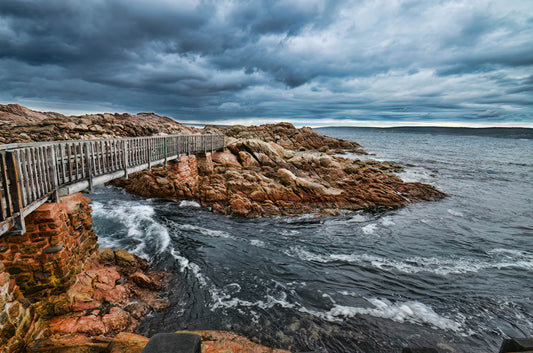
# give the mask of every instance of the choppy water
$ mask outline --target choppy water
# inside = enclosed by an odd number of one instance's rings
[[[322,134],[356,140],[378,160],[390,160],[414,165],[401,174],[403,180],[431,183],[450,196],[442,201],[423,203],[381,213],[350,212],[340,216],[316,218],[305,215],[294,217],[248,220],[215,215],[193,203],[138,198],[113,188],[100,188],[92,195],[94,226],[101,245],[124,248],[150,260],[154,267],[175,273],[168,296],[172,306],[164,313],[151,313],[141,324],[138,331],[145,335],[182,329],[223,329],[236,331],[265,344],[305,352],[400,352],[403,346],[438,346],[442,352],[496,352],[503,338],[533,336],[533,140],[437,135],[364,129],[320,129]]]

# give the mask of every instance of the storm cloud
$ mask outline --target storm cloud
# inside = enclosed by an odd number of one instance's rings
[[[508,125],[533,126],[533,3],[529,1],[419,1],[397,0],[351,1],[303,0],[271,1],[71,0],[1,0],[0,5],[0,100],[4,103],[20,103],[36,109],[79,113],[94,111],[154,111],[182,121],[228,123],[255,123],[284,120],[307,125],[453,124]]]

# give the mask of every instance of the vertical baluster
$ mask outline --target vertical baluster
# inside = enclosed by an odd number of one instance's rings
[[[0,184],[0,220],[3,221],[7,218],[7,195],[8,193],[7,182],[2,172],[4,169],[4,153],[0,152],[0,173],[2,173],[2,177],[0,179],[1,183]]]
[[[89,142],[84,144],[85,159],[87,168],[87,177],[89,185],[89,192],[92,192],[93,188],[93,183],[92,179],[93,173],[93,165],[94,161],[92,151],[92,144],[93,143]]]
[[[24,151],[22,150],[18,150],[17,153],[17,158],[19,165],[19,169],[20,173],[19,177],[21,186],[21,196],[22,200],[21,201],[24,208],[28,203],[28,188],[27,179],[25,171],[26,171],[25,164]]]
[[[73,171],[72,154],[72,150],[71,143],[70,143],[66,145],[67,149],[67,158],[68,162],[67,167],[68,165],[68,170],[69,182],[72,182],[73,180]]]
[[[74,174],[75,174],[74,181],[77,181],[79,177],[79,170],[78,151],[78,145],[80,144],[74,143],[73,142],[72,148],[73,146],[73,150]]]
[[[52,195],[52,199],[55,203],[59,201],[58,188],[57,170],[56,158],[54,146],[48,146],[47,148],[47,152],[49,164],[49,173],[51,180],[51,191],[53,191]]]
[[[40,170],[39,161],[38,149],[37,148],[33,148],[31,149],[32,153],[32,161],[35,178],[37,189],[36,199],[40,198],[44,192],[42,185],[43,185],[42,180],[42,174]]]
[[[24,195],[24,204],[25,206],[29,204],[33,201],[32,189],[31,172],[29,168],[28,153],[27,149],[21,150],[22,157],[21,160],[21,167],[23,183]]]
[[[87,142],[81,142],[79,146],[80,157],[81,169],[80,167],[81,172],[80,179],[81,180],[85,179],[87,176],[87,171],[85,153],[84,153],[86,149],[85,147],[86,143]]]
[[[43,168],[46,184],[45,182],[46,193],[45,191],[46,194],[52,191],[53,189],[53,185],[52,174],[50,168],[50,156],[48,152],[48,146],[44,146],[41,148],[42,162]]]
[[[37,169],[35,163],[34,149],[29,147],[28,152],[28,165],[30,169],[30,174],[32,181],[32,187],[33,201],[37,200],[39,193],[39,185],[37,175]]]
[[[40,176],[41,176],[42,190],[41,197],[45,195],[48,191],[48,183],[45,165],[45,158],[46,158],[43,154],[42,148],[37,146],[36,151],[38,155],[37,163],[38,161]]]
[[[16,152],[6,151],[7,173],[7,177],[9,180],[9,193],[12,199],[12,208],[13,214],[17,213],[19,214],[16,220],[17,225],[21,233],[25,233],[25,227],[23,215],[22,193],[20,179],[19,180],[20,170],[19,165],[17,160],[17,156]]]
[[[98,149],[98,153],[97,158],[99,166],[99,175],[104,174],[104,158],[103,154],[102,141],[98,141],[97,144]]]
[[[14,212],[13,209],[13,199],[11,193],[10,183],[8,171],[8,160],[6,156],[7,152],[0,154],[2,167],[1,171],[5,189],[4,189],[6,197],[6,218],[12,216]]]

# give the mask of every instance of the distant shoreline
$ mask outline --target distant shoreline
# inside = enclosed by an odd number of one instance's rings
[[[503,127],[485,127],[481,128],[469,127],[449,127],[427,126],[409,126],[387,127],[364,127],[342,126],[330,126],[326,127],[320,127],[314,128],[314,130],[335,129],[339,128],[346,129],[374,130],[379,131],[388,131],[402,133],[412,133],[427,134],[444,135],[467,136],[494,137],[499,138],[528,139],[533,139],[533,128]]]

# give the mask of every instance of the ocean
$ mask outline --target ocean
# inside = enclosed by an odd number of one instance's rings
[[[429,129],[320,128],[318,133],[356,141],[371,155],[344,155],[349,158],[391,160],[406,167],[399,175],[406,181],[419,181],[433,185],[449,196],[439,201],[413,204],[401,209],[372,212],[346,212],[337,216],[317,218],[309,215],[251,220],[213,214],[194,202],[139,198],[114,187],[99,187],[91,194],[94,226],[101,247],[123,248],[149,260],[152,268],[172,272],[172,277],[167,295],[171,305],[165,312],[148,314],[136,331],[144,335],[187,329],[211,329],[235,331],[263,344],[288,349],[294,352],[398,352],[405,346],[432,346],[443,352],[496,352],[504,337],[533,337],[533,140],[530,133],[506,136],[505,130],[489,135]]]

